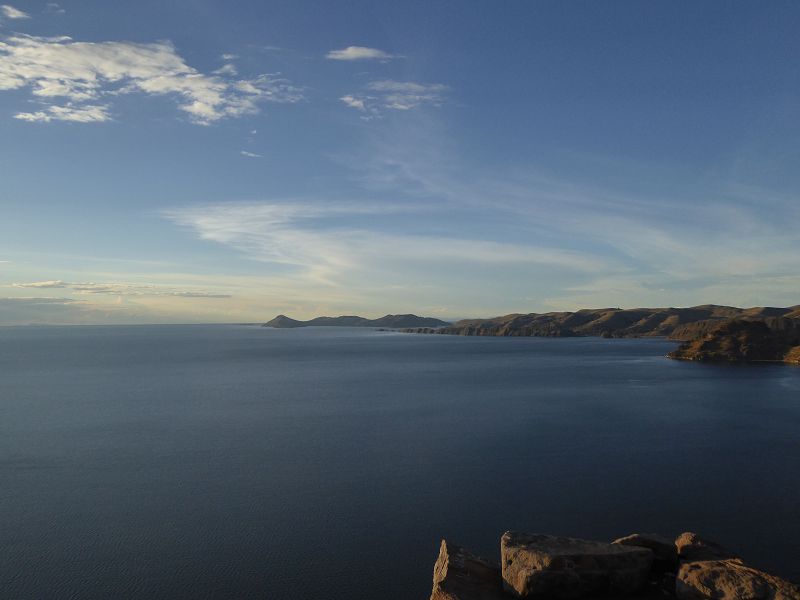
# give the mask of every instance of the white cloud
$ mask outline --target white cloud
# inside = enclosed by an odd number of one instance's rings
[[[207,76],[188,65],[170,42],[141,43],[125,42],[77,42],[68,37],[44,38],[17,34],[0,40],[0,90],[30,88],[34,98],[50,106],[40,111],[18,113],[17,118],[30,121],[64,120],[82,122],[109,120],[108,105],[96,103],[99,98],[111,98],[115,95],[135,93],[174,96],[177,100],[179,109],[187,113],[191,121],[205,125],[225,118],[257,113],[262,102],[293,103],[303,99],[301,90],[279,76],[264,74],[248,79],[233,79],[230,68]],[[68,100],[65,105],[55,105],[56,99]]]
[[[345,95],[339,99],[348,106],[362,111],[366,110],[365,101],[366,100],[357,98],[351,95]]]
[[[53,2],[48,2],[45,8],[45,12],[52,14],[65,14],[66,10],[57,3]]]
[[[251,158],[262,158],[262,155],[255,153],[243,150],[239,153],[243,156]]]
[[[378,116],[384,110],[397,110],[404,111],[417,108],[423,105],[441,106],[448,87],[442,84],[434,83],[400,82],[391,80],[382,80],[369,83],[366,87],[367,93],[348,94],[339,99],[349,107]]]
[[[103,122],[111,120],[107,105],[74,105],[70,103],[64,106],[51,106],[42,111],[15,113],[14,118],[25,121],[32,122],[69,121],[70,122],[86,123],[95,122]]]
[[[11,19],[29,19],[30,15],[21,10],[9,5],[0,5],[0,15],[6,18]]]
[[[50,280],[48,281],[44,281],[28,283],[12,283],[13,287],[22,288],[64,288],[70,285],[60,280]]]
[[[373,48],[358,46],[349,46],[347,48],[329,51],[326,55],[326,59],[344,61],[367,60],[388,60],[396,57],[381,50]]]

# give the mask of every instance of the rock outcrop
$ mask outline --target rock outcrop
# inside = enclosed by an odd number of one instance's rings
[[[674,573],[678,564],[678,551],[675,542],[657,534],[648,534],[636,533],[613,541],[612,543],[616,544],[641,547],[650,549],[653,554],[653,571],[660,573]]]
[[[477,557],[462,548],[443,540],[434,569],[432,600],[498,600],[502,598],[537,598],[543,600],[618,599],[651,600],[800,600],[800,586],[748,566],[734,553],[691,532],[682,533],[674,542],[654,534],[632,534],[607,543],[547,535],[506,532],[501,539],[501,566]]]
[[[502,584],[501,569],[499,565],[475,556],[458,546],[442,540],[439,556],[434,566],[432,600],[500,600],[505,597],[502,592]]]
[[[800,589],[789,582],[747,566],[737,559],[710,560],[681,563],[676,582],[676,597],[680,600],[795,600],[800,597]]]
[[[709,362],[780,362],[800,364],[800,320],[784,318],[768,318],[760,321],[732,319],[716,323],[701,322],[694,324],[697,334],[668,355],[670,358]],[[687,326],[683,331],[688,334],[693,329]]]
[[[650,549],[637,546],[602,543],[565,537],[507,532],[501,537],[501,560],[503,584],[506,591],[519,598],[539,598],[568,599],[607,594],[618,594],[627,595],[643,590],[648,580],[653,560],[653,553]]]
[[[715,560],[726,559],[739,560],[738,555],[714,542],[705,539],[693,532],[685,532],[677,537],[674,543],[679,559],[684,562],[692,561]]]

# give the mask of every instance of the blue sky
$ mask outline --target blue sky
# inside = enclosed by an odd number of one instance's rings
[[[800,74],[800,6],[795,2],[501,2],[213,1],[138,2],[13,0],[0,13],[0,323],[259,322],[282,312],[299,318],[325,314],[412,312],[449,318],[606,306],[773,305],[800,304]]]

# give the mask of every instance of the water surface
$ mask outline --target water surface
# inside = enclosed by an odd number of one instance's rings
[[[0,328],[0,598],[127,598],[426,599],[440,537],[447,537],[485,555],[496,556],[501,532],[510,528],[608,540],[637,530],[673,535],[690,528],[741,551],[752,563],[800,579],[800,517],[800,369],[782,366],[730,367],[674,362],[663,357],[675,344],[662,340],[491,338],[410,335],[353,329],[275,330],[243,326],[140,326],[134,327]]]

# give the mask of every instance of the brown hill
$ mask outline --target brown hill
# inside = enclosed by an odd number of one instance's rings
[[[641,337],[662,336],[682,340],[691,340],[705,334],[712,323],[735,319],[756,320],[793,316],[800,318],[800,307],[782,308],[765,307],[743,308],[713,305],[704,305],[688,308],[648,308],[626,309],[614,308],[586,309],[573,312],[562,312],[514,314],[487,319],[472,319],[459,321],[451,325],[435,329],[419,328],[409,330],[414,332],[459,335],[503,336],[575,337],[580,336],[625,337]],[[701,322],[710,322],[704,325],[693,325]]]
[[[800,320],[780,317],[768,317],[760,320],[732,319],[716,323],[707,321],[694,324],[686,327],[685,331],[693,331],[695,337],[667,355],[671,358],[686,360],[726,362],[782,362],[800,364]]]

